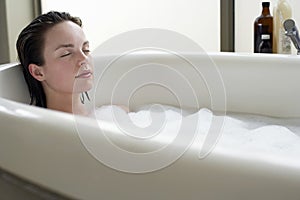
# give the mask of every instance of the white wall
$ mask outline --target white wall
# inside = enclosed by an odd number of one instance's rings
[[[91,43],[93,49],[108,39],[123,32],[140,28],[160,28],[175,31],[184,35],[195,41],[206,51],[220,51],[220,0],[214,0],[207,1],[203,0],[125,0],[87,0],[83,1],[73,0],[42,0],[42,7],[43,13],[52,10],[65,11],[69,12],[73,15],[78,16],[83,20],[84,28],[87,36]]]
[[[241,0],[235,0],[235,52],[253,52],[253,32],[254,20],[261,14],[262,8],[261,2],[266,0],[253,0],[249,1]],[[300,0],[288,0],[292,7],[293,17],[297,25],[298,29],[300,29]],[[276,5],[277,0],[270,0],[270,7],[271,15],[273,15],[273,6]],[[294,54],[296,49],[293,49]]]
[[[17,60],[16,41],[18,36],[21,31],[25,26],[27,24],[34,18],[33,5],[33,1],[31,0],[6,0],[7,28],[8,34],[9,52],[10,62],[16,62]]]

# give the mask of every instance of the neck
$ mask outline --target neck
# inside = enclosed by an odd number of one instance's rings
[[[88,114],[86,108],[85,110],[85,106],[81,103],[80,98],[80,94],[63,94],[47,95],[46,93],[47,103],[47,108],[64,112],[82,115],[86,115]]]

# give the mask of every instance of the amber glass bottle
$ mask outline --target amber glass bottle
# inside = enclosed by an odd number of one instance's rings
[[[264,53],[272,53],[273,51],[272,44],[273,38],[273,18],[270,13],[269,6],[270,8],[270,2],[262,2],[262,7],[263,7],[261,15],[255,19],[254,26],[254,53],[262,53],[259,49],[261,43],[265,43],[268,42],[268,44],[270,43],[271,45],[267,45],[270,47],[268,49],[264,49]],[[262,35],[269,35],[268,39],[266,39],[262,40]]]

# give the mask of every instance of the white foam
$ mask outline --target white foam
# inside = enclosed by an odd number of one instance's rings
[[[243,153],[247,156],[256,155],[266,155],[289,160],[298,160],[300,164],[300,119],[292,119],[274,118],[262,116],[231,113],[224,117],[224,121],[222,134],[215,148],[218,148],[227,151]],[[126,126],[130,124],[140,128],[134,133],[136,137],[141,129],[149,131],[157,130],[155,137],[160,140],[167,138],[172,142],[184,122],[185,130],[196,131],[198,135],[201,135],[202,140],[212,124],[213,112],[208,109],[204,108],[194,113],[171,106],[161,105],[147,105],[134,112],[129,113],[117,106],[103,106],[95,110],[97,119],[121,123]],[[195,123],[198,127],[195,130]],[[127,129],[133,131],[135,129]]]

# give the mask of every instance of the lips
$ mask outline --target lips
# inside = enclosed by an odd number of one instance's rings
[[[93,73],[89,70],[86,70],[80,73],[76,76],[74,77],[77,78],[87,78],[91,77]]]

